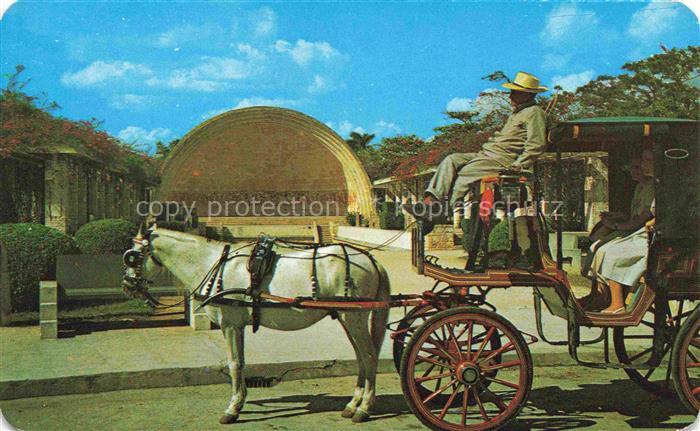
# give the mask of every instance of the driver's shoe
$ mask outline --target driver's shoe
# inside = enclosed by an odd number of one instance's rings
[[[405,204],[401,207],[404,210],[417,220],[429,221],[435,224],[441,224],[447,222],[446,210],[445,204],[438,202],[427,203],[423,202],[412,204]]]

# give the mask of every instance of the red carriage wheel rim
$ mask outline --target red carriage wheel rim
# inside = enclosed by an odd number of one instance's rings
[[[514,333],[500,321],[479,313],[470,313],[466,312],[444,317],[433,322],[422,332],[410,354],[408,361],[407,375],[410,380],[408,390],[415,406],[424,418],[437,428],[448,430],[480,430],[493,428],[510,419],[519,409],[527,394],[528,370],[528,362],[522,345],[518,343]],[[439,375],[446,383],[427,396],[421,394],[418,387],[425,380],[426,376],[416,377],[416,364],[422,362],[442,367],[447,371]],[[446,327],[446,344],[461,347],[454,334],[455,324],[468,324],[466,351],[459,348],[454,348],[447,352],[445,346],[441,349],[432,335]],[[515,390],[515,395],[509,400],[504,400],[489,389],[477,387],[479,378],[497,383]],[[493,370],[518,367],[518,383],[483,375]],[[449,408],[460,407],[452,404],[458,393],[462,393],[460,423],[453,423],[443,420]],[[472,355],[472,329],[475,323],[487,330],[480,342],[476,354]],[[430,401],[440,394],[447,393],[451,387],[453,393],[438,412],[433,412],[429,405]],[[495,399],[488,401],[497,406],[501,413],[489,415],[484,406],[485,402],[480,395],[480,390],[491,395]],[[499,337],[505,337],[508,341],[497,350],[484,352],[485,347],[497,332]],[[481,423],[467,424],[469,400],[475,400],[476,406],[472,406],[480,415]],[[517,360],[496,364],[489,364],[489,360],[501,354],[510,352],[517,353]],[[433,344],[434,349],[426,348],[424,344]],[[434,354],[437,358],[424,355],[426,352]]]
[[[688,369],[691,368],[700,368],[700,358],[695,357],[690,351],[690,345],[700,348],[700,336],[698,336],[698,329],[700,329],[700,320],[695,322],[691,331],[692,336],[682,341],[679,358],[680,380],[680,385],[684,393],[696,410],[700,410],[700,386],[692,386]],[[693,359],[688,357],[693,355]],[[690,363],[688,359],[692,360]]]

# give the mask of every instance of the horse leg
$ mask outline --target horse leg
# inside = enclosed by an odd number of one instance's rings
[[[358,375],[353,397],[343,410],[341,416],[345,418],[352,418],[361,402],[363,397],[365,381],[365,366],[362,354],[358,349],[357,344],[347,327],[346,323],[343,319],[339,319],[341,325],[345,331],[356,355],[358,366]]]
[[[357,359],[360,367],[364,368],[364,388],[362,391],[362,398],[352,417],[353,422],[363,422],[368,420],[371,407],[375,401],[375,388],[378,357],[369,329],[369,312],[346,312],[340,314],[339,319],[343,324],[350,339],[353,340],[356,350]],[[359,383],[356,392],[360,388]]]
[[[232,396],[228,407],[218,422],[222,424],[228,424],[236,422],[246,399],[246,391],[245,382],[243,377],[244,359],[244,326],[229,326],[227,325],[222,327],[227,346],[227,356],[232,386]]]

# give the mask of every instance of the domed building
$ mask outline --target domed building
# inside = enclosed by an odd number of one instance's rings
[[[318,240],[331,224],[346,224],[349,215],[359,214],[373,226],[377,220],[370,181],[362,165],[344,140],[324,124],[297,111],[273,107],[251,107],[225,112],[195,127],[180,141],[166,160],[162,169],[162,179],[157,195],[157,200],[184,202],[189,206],[195,204],[199,222],[235,239],[255,237],[261,232],[280,237]]]

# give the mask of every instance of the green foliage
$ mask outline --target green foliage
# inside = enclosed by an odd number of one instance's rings
[[[651,116],[698,119],[699,112],[700,88],[691,84],[700,75],[700,47],[691,46],[684,49],[675,48],[639,61],[627,63],[621,67],[627,72],[616,76],[603,75],[575,90],[580,113],[598,116]]]
[[[356,212],[348,212],[346,215],[346,220],[350,226],[356,226],[357,224],[357,219],[358,213]],[[359,226],[362,227],[367,226],[367,222],[365,221],[364,217],[361,213],[359,216]]]
[[[404,229],[404,216],[397,204],[393,202],[383,202],[381,205],[379,215],[380,229],[392,229],[397,230]]]
[[[0,130],[0,157],[7,157],[15,153],[50,153],[57,150],[62,151],[68,148],[76,152],[110,165],[124,169],[129,175],[139,177],[152,176],[156,169],[151,159],[141,152],[137,152],[132,148],[102,130],[102,122],[94,118],[88,120],[74,121],[53,115],[50,111],[60,108],[55,102],[47,102],[45,94],[40,97],[27,95],[24,90],[29,81],[20,82],[19,77],[24,70],[23,65],[17,65],[15,73],[8,78],[7,86],[0,91],[0,111],[2,112]]]
[[[75,237],[76,242],[82,254],[105,254],[122,253],[131,247],[131,242],[137,232],[137,226],[132,222],[120,219],[101,219],[85,224],[76,232]]]
[[[349,138],[345,140],[352,150],[356,152],[367,149],[369,146],[370,142],[374,139],[375,135],[374,134],[360,133],[354,131],[350,133]]]
[[[504,220],[497,223],[491,230],[488,237],[488,248],[489,252],[495,252],[504,251],[511,252],[511,242],[509,238],[509,223]]]
[[[39,280],[55,278],[55,268],[56,256],[66,254],[74,254],[78,251],[74,240],[55,229],[40,224],[30,223],[0,224],[0,242],[3,248],[3,252],[7,253],[12,307],[13,311],[26,311],[38,309],[39,289]]]

